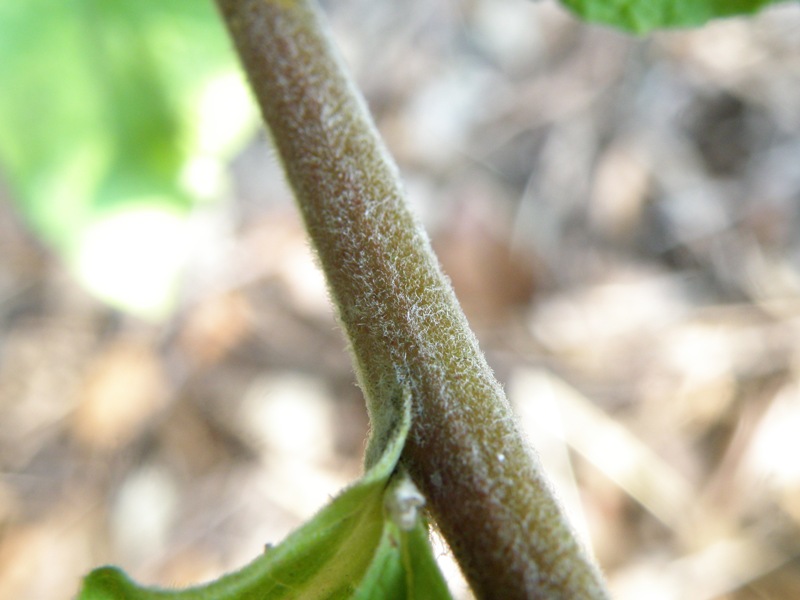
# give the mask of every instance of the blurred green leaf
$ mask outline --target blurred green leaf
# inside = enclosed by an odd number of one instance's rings
[[[754,13],[768,5],[787,0],[561,0],[561,2],[585,20],[614,26],[630,32],[642,34],[656,29],[699,26],[714,18]]]
[[[115,303],[144,314],[163,312],[177,279],[187,243],[186,218],[196,202],[214,194],[215,165],[229,154],[257,120],[221,23],[210,0],[30,0],[0,3],[0,167],[10,183],[22,213],[42,238],[57,250],[88,287]],[[205,190],[198,183],[198,175],[205,177]],[[154,226],[158,231],[155,237],[148,235]],[[109,279],[105,275],[116,272],[118,277]],[[135,216],[125,225],[124,217]]]
[[[114,566],[97,569],[85,578],[77,600],[274,600],[283,599],[324,600],[334,598],[361,600],[377,598],[392,600],[448,600],[450,596],[432,553],[424,519],[416,513],[423,500],[405,473],[395,471],[411,422],[411,401],[406,397],[393,430],[389,432],[388,442],[379,459],[360,480],[344,491],[313,518],[276,547],[270,548],[245,567],[206,585],[180,590],[169,590],[140,587]]]

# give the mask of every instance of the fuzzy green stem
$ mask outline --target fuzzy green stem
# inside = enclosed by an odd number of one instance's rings
[[[354,357],[359,382],[366,396],[373,430],[366,458],[368,466],[380,453],[404,390],[412,394],[413,418],[402,461],[426,497],[430,510],[479,598],[607,598],[598,570],[585,555],[554,497],[536,458],[519,433],[508,402],[481,353],[446,277],[442,274],[425,233],[407,208],[397,171],[378,136],[362,99],[343,69],[312,0],[217,0],[271,131],[326,276]]]

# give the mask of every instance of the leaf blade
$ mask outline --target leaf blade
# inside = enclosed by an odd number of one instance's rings
[[[561,0],[561,3],[581,18],[587,21],[612,26],[632,33],[643,34],[658,29],[692,27],[700,26],[713,19],[741,15],[752,14],[766,7],[787,0]]]
[[[367,599],[377,597],[401,600],[415,598],[450,599],[427,542],[427,528],[414,509],[411,531],[402,530],[386,506],[400,487],[391,481],[411,424],[411,398],[405,390],[398,401],[392,403],[394,414],[386,421],[394,425],[382,435],[386,442],[380,457],[361,479],[345,490],[308,522],[275,547],[271,548],[241,569],[208,584],[177,590],[150,588],[138,585],[117,567],[104,567],[94,570],[84,580],[77,600],[278,600],[286,598],[302,598],[306,600],[341,598]],[[428,588],[437,594],[433,596],[427,594]],[[420,595],[419,589],[426,589],[425,595]]]

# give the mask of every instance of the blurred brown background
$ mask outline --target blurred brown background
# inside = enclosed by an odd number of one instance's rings
[[[552,2],[485,0],[454,2],[349,0],[325,3],[334,31],[402,171],[411,201],[429,228],[436,250],[532,442],[540,451],[579,529],[587,535],[618,599],[779,599],[800,598],[800,150],[800,5],[787,3],[751,20],[727,20],[692,32],[661,33],[642,40],[578,23]],[[358,474],[368,424],[343,340],[269,142],[263,133],[231,165],[231,192],[226,201],[197,215],[201,235],[177,313],[167,324],[146,324],[104,307],[71,281],[57,259],[28,234],[3,197],[0,201],[0,600],[71,598],[81,575],[97,564],[117,563],[143,583],[190,584],[239,566],[297,526]],[[455,573],[448,552],[437,542],[447,573]]]

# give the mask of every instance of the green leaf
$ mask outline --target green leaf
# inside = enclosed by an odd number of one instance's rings
[[[276,547],[270,549],[242,569],[208,584],[182,590],[170,590],[140,587],[114,566],[97,569],[85,578],[78,600],[274,600],[288,598],[318,600],[337,598],[361,600],[380,598],[404,600],[443,600],[451,598],[431,552],[426,523],[417,513],[423,499],[405,473],[395,471],[410,426],[412,402],[405,392],[402,403],[398,403],[393,429],[386,437],[388,441],[379,459],[361,479],[343,492],[313,518]]]
[[[715,18],[754,13],[768,5],[787,0],[560,0],[563,4],[587,21],[614,26],[630,32],[642,34],[655,29],[699,26]]]
[[[160,312],[175,285],[187,238],[187,215],[197,202],[212,194],[209,181],[235,144],[256,125],[256,113],[234,59],[226,33],[210,0],[27,0],[23,2],[0,2],[0,157],[0,168],[11,186],[19,208],[39,236],[60,253],[79,278],[102,297],[139,313]],[[205,106],[224,97],[226,106],[211,118]],[[198,173],[206,178],[206,191],[198,183]]]
[[[452,598],[433,555],[426,524],[419,518],[413,528],[407,531],[390,521],[385,524],[382,538],[372,563],[352,600],[371,600],[377,598],[388,600],[443,600]]]

